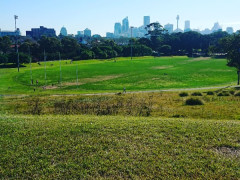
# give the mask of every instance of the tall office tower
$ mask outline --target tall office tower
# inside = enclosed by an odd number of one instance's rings
[[[234,32],[233,28],[232,27],[228,27],[227,26],[226,31],[228,34],[233,34]]]
[[[119,37],[121,35],[122,29],[121,23],[115,23],[114,30],[114,36]]]
[[[173,33],[173,24],[167,24],[164,26],[164,30],[165,28],[167,30],[169,34]]]
[[[42,35],[43,36],[44,35],[50,37],[55,37],[56,35],[56,33],[54,29],[45,28],[44,26],[40,26],[40,28],[32,28],[31,31],[26,31],[26,36],[29,36],[35,39],[40,39]]]
[[[213,27],[211,31],[213,32],[222,31],[222,27],[220,26],[218,22],[216,22]]]
[[[60,31],[60,35],[65,36],[67,36],[67,29],[64,27],[62,27]]]
[[[128,17],[127,17],[123,19],[122,22],[122,33],[125,33],[129,31],[129,22]]]
[[[87,28],[84,30],[84,36],[91,37],[91,30]]]
[[[185,20],[185,25],[184,32],[188,32],[191,31],[190,26],[190,21],[188,19],[186,22]]]
[[[145,27],[150,24],[150,16],[144,16],[144,25],[143,23],[144,27]]]

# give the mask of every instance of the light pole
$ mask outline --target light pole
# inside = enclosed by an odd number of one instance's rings
[[[131,28],[131,61],[132,59],[133,50],[132,47],[132,31],[133,27],[129,27]]]
[[[19,68],[20,64],[19,66],[19,58],[18,45],[17,32],[17,28],[16,21],[18,18],[18,16],[16,15],[14,15],[15,25],[15,45],[17,57],[18,69],[18,73],[20,71]]]

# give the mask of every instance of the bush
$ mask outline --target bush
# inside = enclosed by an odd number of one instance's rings
[[[202,93],[200,92],[196,92],[192,93],[192,96],[202,96]]]
[[[185,103],[187,105],[193,105],[191,106],[196,105],[204,105],[204,103],[199,99],[193,98],[189,98],[191,99],[187,99]]]
[[[236,93],[234,92],[236,91],[232,90],[228,92],[233,95]]]
[[[178,95],[181,97],[185,97],[188,96],[188,93],[186,92],[182,92]]]
[[[219,92],[217,96],[229,96],[231,95],[227,92],[220,92],[220,94]]]
[[[216,94],[212,91],[209,91],[208,90],[207,95],[213,95]]]
[[[236,96],[240,96],[240,92],[238,92],[234,95]]]

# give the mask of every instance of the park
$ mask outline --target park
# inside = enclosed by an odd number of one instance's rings
[[[206,35],[193,32],[167,34],[159,23],[153,23],[147,26],[149,30],[148,38],[132,39],[120,38],[120,40],[127,40],[127,44],[108,39],[94,40],[88,45],[79,44],[77,40],[71,37],[49,37],[43,36],[38,40],[22,40],[20,44],[13,45],[14,37],[0,37],[0,179],[137,179],[240,179],[240,88],[239,84],[240,58],[240,32],[231,35],[221,31]]]

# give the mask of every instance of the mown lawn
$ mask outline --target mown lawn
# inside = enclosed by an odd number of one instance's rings
[[[174,119],[160,118],[148,118],[116,116],[59,116],[49,115],[43,116],[17,115],[0,115],[0,179],[6,179],[10,178],[15,179],[39,178],[44,179],[76,179],[84,178],[93,179],[100,178],[117,179],[122,178],[145,179],[195,179],[199,178],[204,179],[240,179],[240,121],[208,120]]]
[[[46,69],[47,78],[46,81],[46,89],[42,90],[45,85],[44,62],[39,65],[37,64],[32,64],[32,73],[34,85],[31,85],[31,75],[30,66],[26,65],[20,69],[20,73],[17,73],[17,68],[7,69],[0,69],[0,94],[56,94],[69,94],[107,92],[115,92],[122,91],[124,87],[129,91],[150,90],[203,87],[236,84],[236,73],[234,68],[226,67],[226,59],[220,59],[198,58],[194,59],[186,57],[163,57],[159,58],[149,57],[135,57],[132,61],[128,58],[119,58],[115,60],[99,60],[77,61],[70,63],[70,61],[61,61],[62,71],[62,82],[60,85],[60,64],[58,61],[52,62],[47,62]],[[78,84],[77,81],[77,67],[78,69]],[[36,85],[36,80],[38,80],[38,85]]]

